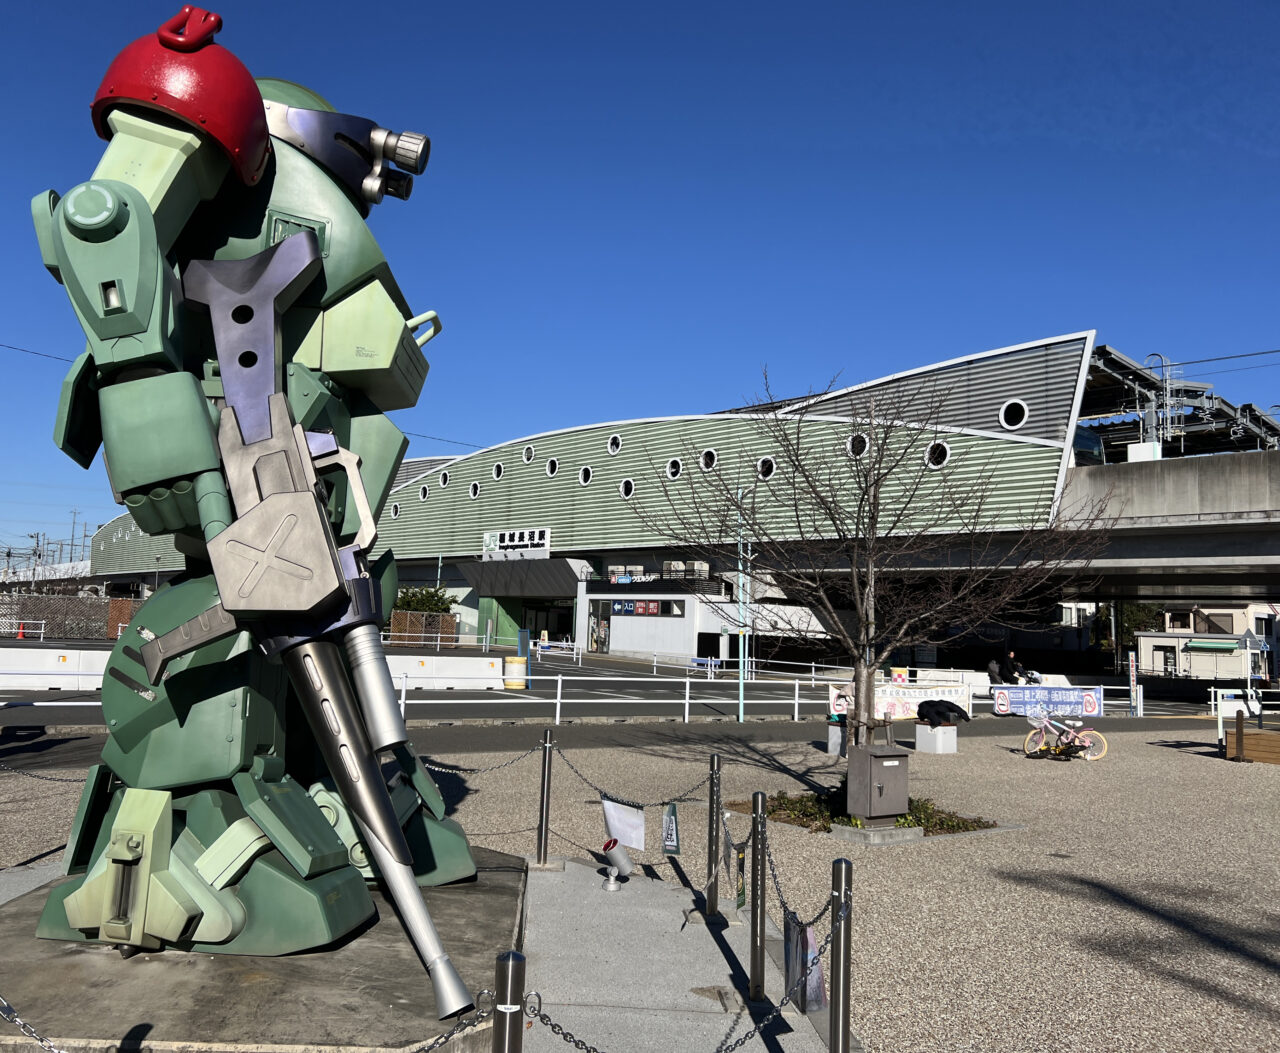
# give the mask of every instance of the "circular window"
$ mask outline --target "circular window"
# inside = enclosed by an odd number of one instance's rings
[[[525,464],[531,463],[535,455],[535,451],[533,445],[528,445],[523,449],[522,458]]]
[[[700,458],[700,466],[704,472],[708,472],[712,471],[716,468],[718,461],[718,455],[716,450],[708,448],[702,452]]]
[[[607,452],[611,457],[619,453],[622,447],[622,440],[619,434],[614,434],[609,437],[607,444]]]
[[[925,455],[926,466],[931,469],[938,469],[945,465],[949,460],[951,452],[948,444],[940,441],[934,441],[929,445]]]
[[[585,486],[589,484],[592,478],[592,468],[585,466],[580,469],[579,476],[580,485]]]
[[[1011,399],[1004,403],[999,412],[999,420],[1002,427],[1007,430],[1017,430],[1025,424],[1029,417],[1029,409],[1026,403],[1019,399]]]
[[[398,519],[400,512],[400,505],[397,503],[393,503],[391,507],[391,519]]]
[[[858,433],[848,437],[846,441],[846,451],[849,456],[855,458],[859,458],[864,455],[869,447],[869,441],[866,435],[862,433]]]
[[[545,471],[548,477],[554,477],[558,471],[558,460],[554,458],[547,459]]]
[[[501,479],[503,474],[503,466],[500,462],[493,464],[492,473],[493,479],[496,481]]]
[[[758,478],[765,481],[769,480],[776,472],[776,461],[770,456],[766,456],[759,459],[756,466]]]
[[[429,487],[425,484],[420,487],[419,495],[421,501],[426,501],[429,495]]]
[[[678,458],[673,458],[666,464],[666,474],[669,479],[674,480],[678,478],[682,473],[682,461]]]
[[[621,480],[618,488],[620,496],[625,500],[630,500],[634,494],[635,490],[633,480],[629,478]]]
[[[439,478],[439,484],[442,488],[447,487],[450,477],[449,472],[445,471],[440,473]]]
[[[471,482],[469,489],[469,493],[472,500],[477,499],[480,493],[480,484],[477,482]]]

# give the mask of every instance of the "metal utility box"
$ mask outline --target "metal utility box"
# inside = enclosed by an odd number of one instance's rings
[[[866,820],[885,819],[904,814],[908,811],[908,752],[895,747],[851,746],[848,750],[847,806],[850,815]]]

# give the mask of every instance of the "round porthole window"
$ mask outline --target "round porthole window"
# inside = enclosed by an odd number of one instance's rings
[[[718,461],[718,455],[716,450],[710,448],[702,451],[700,458],[700,466],[704,472],[708,472],[712,471],[716,468]]]
[[[929,469],[936,470],[948,463],[951,453],[950,447],[946,442],[934,441],[929,445],[925,455],[925,463]]]
[[[999,422],[1004,429],[1012,431],[1018,429],[1024,425],[1029,418],[1029,408],[1025,402],[1020,399],[1011,399],[1004,403],[999,412]]]
[[[479,482],[471,482],[469,489],[470,498],[474,500],[479,497],[481,490]]]
[[[528,445],[523,449],[522,458],[525,464],[531,463],[535,455],[535,450],[532,445]]]
[[[585,466],[580,469],[579,476],[580,485],[585,486],[589,484],[592,478],[593,473],[591,467]]]
[[[503,466],[500,462],[493,464],[492,473],[493,479],[496,481],[501,479],[503,474]]]
[[[846,451],[849,456],[855,458],[860,458],[865,455],[869,447],[869,441],[867,436],[861,432],[848,437],[846,441]]]
[[[421,501],[426,501],[429,495],[429,487],[425,484],[420,487],[419,495]]]
[[[622,438],[619,434],[614,434],[609,437],[607,444],[607,452],[611,457],[619,453],[622,447]]]
[[[439,484],[442,488],[447,487],[450,477],[450,473],[446,471],[440,473],[439,478]]]
[[[678,458],[673,458],[666,464],[666,474],[669,479],[674,480],[678,478],[682,473],[682,461]]]
[[[756,466],[758,478],[763,481],[768,481],[776,473],[776,463],[773,457],[766,456],[759,459]]]
[[[555,458],[551,458],[547,460],[545,469],[548,477],[554,477],[558,471],[558,460]]]
[[[398,519],[400,512],[400,505],[397,503],[393,503],[391,507],[391,519]]]
[[[618,488],[620,496],[625,500],[630,500],[634,494],[635,490],[633,480],[626,478],[621,481]]]

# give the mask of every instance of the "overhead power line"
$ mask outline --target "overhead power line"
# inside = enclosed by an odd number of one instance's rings
[[[16,351],[37,357],[70,363],[75,360],[61,356],[53,355],[6,343],[0,343],[0,347]]]
[[[450,439],[408,431],[403,431],[404,434],[416,437],[477,449],[482,449],[486,447],[481,445],[463,441]]]

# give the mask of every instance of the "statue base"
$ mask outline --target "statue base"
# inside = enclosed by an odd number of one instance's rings
[[[172,951],[141,952],[128,959],[103,944],[54,942],[35,938],[36,925],[49,890],[47,885],[0,906],[0,994],[16,1008],[20,1016],[67,1053],[117,1050],[248,1051],[342,1049],[343,1053],[409,1049],[447,1032],[455,1021],[437,1021],[432,985],[385,897],[373,891],[377,914],[367,926],[325,950],[271,958]],[[473,846],[476,880],[422,890],[443,944],[472,994],[493,986],[495,955],[518,945],[526,877],[525,859]],[[451,1052],[488,1050],[492,1042],[490,1020],[450,1041]],[[0,1049],[30,1049],[30,1040],[0,1020]]]

